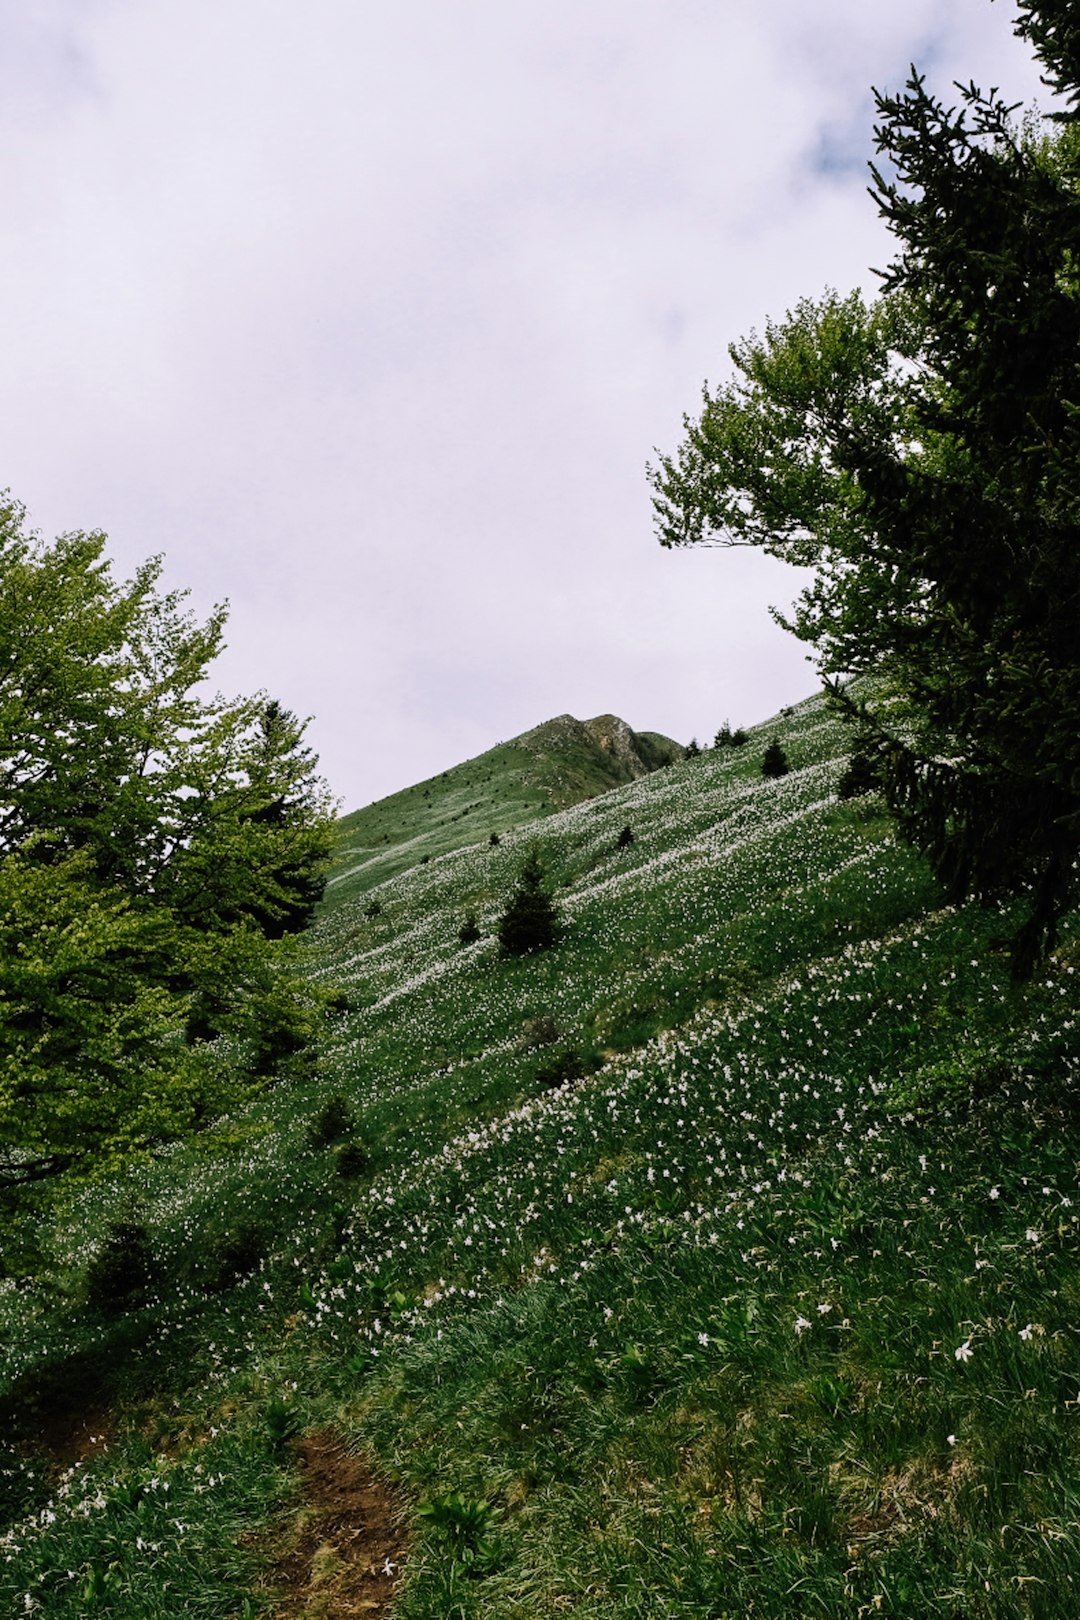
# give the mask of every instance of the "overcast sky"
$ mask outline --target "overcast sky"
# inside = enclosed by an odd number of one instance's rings
[[[671,450],[705,380],[727,375],[726,344],[824,286],[869,288],[890,250],[866,191],[873,85],[897,89],[914,59],[939,89],[970,78],[1029,103],[1041,94],[1028,50],[1013,38],[1010,0],[303,0],[0,0],[0,313],[0,476],[44,534],[104,528],[120,576],[157,551],[198,612],[229,600],[229,644],[213,683],[232,695],[263,688],[312,721],[324,772],[348,810],[451,765],[558,713],[618,713],[634,727],[708,740],[723,719],[753,724],[817,686],[803,647],[771,623],[768,603],[787,605],[798,585],[793,571],[749,551],[663,551],[654,540],[645,467],[655,446]]]

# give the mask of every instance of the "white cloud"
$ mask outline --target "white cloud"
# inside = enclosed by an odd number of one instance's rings
[[[794,0],[552,0],[373,3],[276,0],[55,0],[0,19],[0,50],[19,91],[0,109],[0,299],[6,335],[0,402],[6,458],[0,472],[45,531],[104,526],[122,571],[157,549],[200,606],[231,598],[231,648],[220,673],[228,688],[268,687],[317,721],[314,735],[330,779],[351,805],[400,786],[560,711],[618,710],[634,725],[707,736],[723,716],[752,721],[811,689],[802,649],[770,624],[765,603],[791,597],[795,579],[760,556],[662,554],[652,539],[643,469],[655,443],[670,447],[705,378],[722,374],[727,342],[805,293],[863,282],[888,250],[864,187],[874,84],[897,87],[912,57],[930,61],[935,84],[975,76],[1030,98],[1038,76],[1010,33],[1011,9],[981,0],[826,0],[810,9]]]

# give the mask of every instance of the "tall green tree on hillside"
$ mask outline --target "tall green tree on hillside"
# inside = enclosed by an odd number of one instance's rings
[[[305,924],[320,893],[330,844],[331,804],[297,720],[263,695],[231,702],[202,693],[207,671],[222,642],[223,611],[199,625],[184,608],[180,594],[159,591],[160,561],[151,559],[126,585],[112,579],[100,534],[74,534],[47,546],[26,530],[23,508],[5,496],[0,504],[0,1193],[100,1171],[195,1129],[239,1100],[313,1034],[321,999],[300,974],[291,937]],[[231,1061],[220,1061],[212,1045],[222,1035],[232,1042]]]
[[[509,956],[520,956],[551,948],[558,943],[561,931],[557,908],[546,883],[546,876],[538,853],[534,848],[521,866],[517,887],[509,899],[499,922],[497,932],[502,951]]]
[[[677,452],[649,469],[662,544],[754,545],[816,571],[788,626],[815,647],[826,683],[875,744],[877,773],[890,808],[954,897],[1027,894],[1029,913],[1014,946],[1015,969],[1024,975],[1053,944],[1061,911],[1072,902],[1080,840],[1080,230],[1080,34],[1071,5],[1022,3],[1016,30],[1031,42],[1068,107],[1054,132],[1030,119],[1020,125],[996,93],[961,87],[959,107],[946,106],[914,72],[902,94],[878,97],[873,195],[898,245],[877,302],[827,293],[731,347],[735,379],[710,391]],[[851,693],[850,676],[875,675],[874,699]]]

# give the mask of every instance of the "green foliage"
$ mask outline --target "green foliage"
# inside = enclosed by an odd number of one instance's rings
[[[86,1302],[94,1309],[113,1314],[139,1308],[146,1303],[154,1276],[155,1262],[149,1234],[144,1223],[131,1217],[111,1222],[104,1242],[86,1270]]]
[[[220,644],[225,615],[217,609],[202,626],[184,611],[179,593],[158,593],[159,559],[151,560],[124,586],[112,581],[101,535],[66,535],[48,547],[26,532],[22,508],[5,498],[0,511],[0,750],[5,763],[0,795],[0,1186],[15,1194],[38,1183],[104,1174],[126,1159],[190,1132],[246,1097],[256,1077],[296,1070],[320,1020],[327,994],[298,979],[290,940],[312,917],[329,848],[330,805],[298,721],[272,699],[204,700],[197,691]],[[221,1035],[239,1043],[249,1064],[220,1063],[210,1048]]]
[[[699,757],[702,751],[695,737],[690,740],[686,747],[684,756],[688,759],[693,759]]]
[[[729,721],[725,719],[714,739],[714,748],[736,748],[744,746],[748,740],[748,734],[741,728],[733,730],[730,726]]]
[[[355,1128],[355,1119],[351,1108],[346,1098],[340,1094],[334,1094],[323,1103],[309,1127],[307,1139],[310,1146],[317,1149],[324,1148],[351,1135]]]
[[[627,823],[620,831],[616,843],[617,850],[623,850],[632,846],[635,841],[635,835],[631,826]]]
[[[786,753],[778,739],[775,735],[767,745],[762,761],[762,775],[767,778],[777,778],[788,774],[790,768]]]
[[[816,649],[821,670],[841,703],[878,740],[885,799],[904,832],[928,857],[951,899],[1027,895],[1028,913],[1014,944],[1014,967],[1023,975],[1053,946],[1059,918],[1072,901],[1080,840],[1080,670],[1074,608],[1080,585],[1080,413],[1075,360],[1080,346],[1080,134],[1070,112],[1056,137],[1031,120],[1019,129],[997,93],[962,88],[959,109],[937,100],[916,73],[901,94],[877,97],[875,199],[897,246],[877,303],[829,294],[731,347],[737,378],[709,392],[677,455],[651,472],[661,543],[753,544],[816,572],[790,623]],[[1018,29],[1042,54],[1056,88],[1074,105],[1080,92],[1080,54],[1070,8],[1045,1],[1022,6]],[[848,678],[868,672],[877,678],[873,703],[850,692]]]
[[[265,1429],[268,1446],[274,1457],[280,1457],[284,1453],[289,1441],[294,1438],[300,1429],[300,1421],[294,1406],[276,1396],[267,1403],[265,1411]]]
[[[351,1139],[336,1143],[333,1150],[335,1173],[344,1180],[353,1180],[366,1174],[370,1168],[371,1160],[368,1151],[359,1140]]]
[[[470,911],[466,916],[458,932],[458,940],[460,944],[465,945],[476,943],[481,939],[482,935],[477,916],[474,911]]]
[[[870,737],[859,737],[856,741],[839,781],[837,791],[840,799],[852,799],[880,790],[882,783],[882,775],[877,748]]]
[[[503,952],[509,956],[519,956],[549,949],[558,943],[561,932],[557,909],[546,885],[545,873],[537,851],[533,849],[519,872],[518,886],[510,898],[498,925],[498,939]]]
[[[455,1492],[422,1502],[416,1510],[416,1517],[431,1528],[447,1546],[454,1561],[477,1568],[477,1574],[492,1566],[496,1556],[495,1534],[499,1518],[490,1503]]]
[[[536,1071],[536,1080],[547,1090],[557,1090],[584,1077],[589,1069],[589,1064],[579,1051],[570,1047],[551,1061],[539,1067]]]

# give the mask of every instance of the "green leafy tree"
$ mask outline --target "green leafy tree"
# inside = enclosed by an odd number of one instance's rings
[[[125,585],[112,580],[101,535],[74,534],[47,546],[26,529],[23,509],[5,496],[0,516],[0,1196],[109,1169],[198,1128],[242,1099],[268,1073],[285,1072],[315,1035],[325,997],[301,974],[294,936],[308,918],[321,890],[331,831],[331,804],[295,718],[262,695],[229,703],[199,691],[222,640],[223,612],[200,625],[184,610],[180,594],[159,592],[160,561],[151,560]],[[221,1061],[211,1047],[220,1034],[232,1039],[230,1062]]]
[[[1017,30],[1035,45],[1052,81],[1070,104],[1056,136],[1030,119],[1020,127],[996,93],[962,88],[959,108],[946,106],[914,75],[901,95],[877,97],[875,198],[898,247],[877,302],[828,294],[732,346],[735,379],[709,391],[678,452],[650,470],[661,543],[752,544],[816,572],[787,623],[815,648],[827,688],[876,743],[882,789],[905,834],[926,854],[951,897],[1025,895],[1029,906],[1014,948],[1015,970],[1023,976],[1054,942],[1059,915],[1073,900],[1080,831],[1080,640],[1075,632],[1080,573],[1080,137],[1075,121],[1080,88],[1080,34],[1068,5],[1021,3]]]
[[[503,953],[513,956],[528,954],[550,948],[559,942],[560,930],[557,908],[547,887],[545,873],[538,854],[535,850],[530,853],[521,869],[517,887],[507,904],[498,926],[498,937]]]

